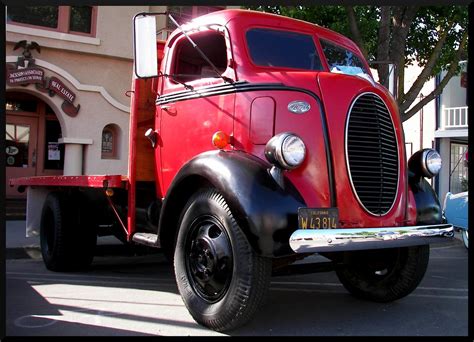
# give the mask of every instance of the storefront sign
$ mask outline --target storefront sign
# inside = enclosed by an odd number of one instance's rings
[[[14,63],[9,63],[7,66],[7,75],[6,79],[9,86],[15,86],[19,85],[26,86],[30,84],[35,84],[37,90],[43,92],[48,93],[51,97],[56,95],[56,94],[65,100],[61,106],[62,110],[69,116],[74,117],[79,113],[80,105],[75,106],[73,103],[76,98],[76,94],[69,89],[61,80],[56,77],[45,77],[45,71],[39,67],[21,68],[19,69]],[[29,65],[34,65],[34,63],[30,61]]]
[[[7,146],[6,149],[6,153],[7,155],[11,155],[13,156],[18,154],[19,153],[19,149],[17,147],[13,146]]]
[[[49,80],[48,89],[54,92],[67,101],[72,104],[73,103],[76,96],[73,92],[66,87],[63,82],[62,82],[57,78],[52,76]]]
[[[60,160],[60,156],[59,143],[55,142],[48,142],[48,160]]]
[[[8,70],[7,75],[7,84],[11,86],[28,84],[35,83],[44,83],[44,70],[37,68],[27,68],[25,69]]]

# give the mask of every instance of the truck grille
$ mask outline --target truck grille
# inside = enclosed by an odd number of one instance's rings
[[[399,162],[397,140],[390,114],[385,104],[380,97],[372,93],[364,93],[353,102],[349,115],[346,128],[346,159],[353,189],[360,203],[369,213],[379,216],[386,214],[393,206],[397,193]]]

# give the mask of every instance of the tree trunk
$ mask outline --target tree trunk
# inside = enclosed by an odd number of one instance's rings
[[[382,62],[388,62],[389,60],[390,31],[390,6],[381,6],[381,17],[379,25],[378,38],[377,61]],[[389,83],[389,65],[385,63],[381,63],[376,65],[379,77],[379,82],[388,89]]]

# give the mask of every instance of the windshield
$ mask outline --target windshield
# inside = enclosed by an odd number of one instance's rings
[[[342,73],[352,75],[369,74],[360,58],[356,54],[349,50],[340,46],[334,44],[325,40],[320,39],[320,41],[325,56],[331,72],[338,73]]]
[[[255,28],[247,31],[246,37],[251,59],[255,65],[270,67],[281,67],[308,70],[323,70],[320,58],[316,51],[316,47],[312,36],[294,32],[266,29]]]

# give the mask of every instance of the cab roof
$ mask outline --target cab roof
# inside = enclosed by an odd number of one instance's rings
[[[318,36],[332,41],[353,50],[357,51],[362,55],[357,45],[351,40],[345,36],[336,32],[318,25],[301,20],[274,14],[250,10],[240,9],[228,9],[214,12],[195,18],[188,23],[183,25],[186,29],[196,27],[215,24],[224,26],[228,26],[231,22],[236,25],[233,27],[241,27],[244,29],[250,26],[264,26],[293,31],[310,32]],[[179,30],[175,30],[170,37],[170,40],[181,33]]]

